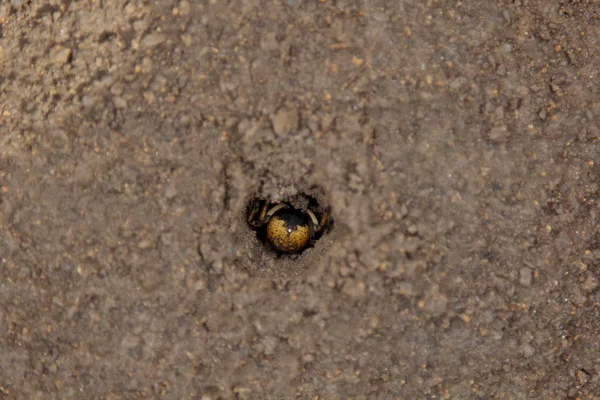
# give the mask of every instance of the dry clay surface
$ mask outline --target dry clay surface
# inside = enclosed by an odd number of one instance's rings
[[[161,1],[137,0],[3,0],[0,4],[0,399],[600,399],[600,2],[596,0],[409,0]],[[304,194],[332,207],[335,222],[331,231],[298,257],[277,257],[262,245],[245,221],[248,204],[255,197],[285,200]]]

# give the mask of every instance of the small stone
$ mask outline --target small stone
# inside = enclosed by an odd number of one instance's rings
[[[413,224],[408,227],[407,232],[411,235],[416,235],[419,231],[419,229],[418,225],[414,224]]]
[[[130,3],[124,8],[125,13],[129,15],[134,13],[136,10],[136,8],[134,4]]]
[[[141,286],[146,290],[152,290],[159,286],[159,285],[162,281],[161,277],[160,276],[157,272],[149,271],[142,275],[141,280]]]
[[[292,108],[281,108],[272,118],[272,122],[274,131],[279,135],[288,134],[292,132],[297,130],[299,125],[299,115],[297,110]]]
[[[273,336],[264,336],[260,341],[261,346],[262,344],[264,354],[268,356],[273,354],[278,342],[277,338]]]
[[[94,169],[91,163],[83,162],[77,165],[74,172],[73,177],[76,182],[80,184],[85,185],[92,183],[94,179]]]
[[[63,48],[62,46],[58,46],[54,48],[53,48],[51,52],[51,59],[52,63],[60,65],[63,65],[70,62],[71,61],[72,53],[72,49],[68,48]]]
[[[502,64],[498,66],[496,70],[496,74],[500,76],[505,76],[506,74],[506,67]]]
[[[132,334],[126,334],[121,341],[121,344],[122,348],[126,349],[131,349],[139,345],[140,343],[140,339],[139,337]]]
[[[203,280],[197,280],[193,285],[193,290],[197,292],[204,290],[206,287],[206,282]]]
[[[583,307],[586,303],[588,299],[588,298],[582,291],[579,287],[575,287],[571,296],[571,299],[572,303],[580,307]]]
[[[127,101],[121,97],[120,96],[116,96],[114,97],[113,98],[113,102],[116,108],[123,109],[127,108]]]
[[[423,310],[427,313],[433,317],[438,317],[442,316],[446,312],[448,303],[448,297],[443,294],[439,292],[439,285],[435,284],[432,284],[425,295],[425,298],[423,304]]]
[[[188,47],[193,43],[193,39],[191,35],[187,34],[182,34],[180,38],[183,43],[186,47]]]
[[[597,278],[591,274],[589,274],[584,282],[582,283],[581,288],[586,292],[590,292],[594,290],[599,286]]]
[[[532,285],[533,277],[533,272],[531,268],[525,267],[520,269],[519,274],[520,275],[519,282],[522,286],[526,287],[530,287]]]
[[[503,120],[505,115],[503,107],[497,107],[495,111],[494,112],[494,116],[497,121],[501,121]]]
[[[582,369],[580,369],[576,372],[575,376],[576,375],[577,382],[579,385],[583,385],[587,383],[588,382],[590,378],[590,374],[586,371]]]
[[[142,239],[138,244],[138,248],[143,249],[147,249],[152,247],[153,245],[153,241],[149,239]]]
[[[534,84],[533,86],[532,84],[529,88],[533,93],[537,93],[542,89],[540,85]]]
[[[463,77],[459,77],[450,82],[449,87],[453,89],[457,89],[464,85],[468,82],[467,78]]]
[[[311,354],[307,354],[302,356],[302,362],[305,363],[310,363],[314,361],[315,359],[315,357]]]
[[[560,86],[557,84],[553,83],[549,85],[551,90],[556,96],[561,97],[565,94],[564,93]]]
[[[535,353],[535,348],[531,345],[527,343],[521,346],[521,351],[524,357],[528,358],[532,357]]]
[[[388,14],[381,12],[374,12],[372,15],[373,19],[378,22],[387,22],[390,20],[390,16]]]
[[[114,84],[110,89],[111,94],[118,96],[122,95],[124,90],[124,86],[121,82]]]
[[[178,7],[179,9],[181,14],[185,15],[190,13],[191,9],[191,5],[189,1],[185,0],[181,0]]]
[[[148,27],[148,22],[144,20],[137,20],[132,24],[133,28],[136,32],[140,32],[143,33]]]
[[[497,127],[493,127],[489,134],[489,138],[492,142],[499,143],[505,142],[509,139],[510,135],[506,126],[501,126]]]
[[[145,49],[153,48],[154,47],[162,43],[166,40],[166,36],[164,34],[158,33],[153,33],[148,35],[147,35],[142,39],[141,43],[141,47]]]
[[[165,197],[170,200],[177,196],[178,192],[178,191],[174,182],[170,182],[166,185],[165,192]]]
[[[151,92],[144,92],[143,96],[147,103],[151,105],[155,103],[156,99],[156,96]]]
[[[565,53],[570,64],[573,65],[577,65],[577,59],[575,54],[573,50],[566,50]]]
[[[363,298],[366,293],[366,286],[363,282],[352,279],[347,279],[343,287],[342,293],[349,297],[356,299]]]
[[[88,108],[93,106],[96,104],[97,100],[95,97],[91,96],[84,95],[81,100],[82,105],[86,108]]]

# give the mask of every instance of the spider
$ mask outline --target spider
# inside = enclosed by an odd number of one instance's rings
[[[274,204],[268,201],[260,200],[254,200],[251,205],[248,222],[264,239],[273,249],[282,254],[297,254],[313,244],[322,234],[331,221],[329,207],[325,208],[319,218],[310,208],[298,209],[287,202],[283,202]]]

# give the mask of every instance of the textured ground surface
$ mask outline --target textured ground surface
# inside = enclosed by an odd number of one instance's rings
[[[289,0],[285,1],[3,0],[0,9],[0,399],[336,399],[599,399],[600,385],[600,3],[596,0],[460,0]],[[335,228],[297,259],[276,257],[263,249],[245,222],[246,207],[253,195],[284,199],[304,192],[333,207]]]

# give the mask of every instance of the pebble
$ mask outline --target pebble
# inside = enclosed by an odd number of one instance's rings
[[[388,14],[381,12],[374,12],[372,15],[373,19],[378,22],[387,22],[390,20],[390,16]]]
[[[526,287],[530,287],[532,285],[533,277],[533,273],[532,269],[528,267],[525,267],[520,269],[519,274],[520,275],[519,282],[522,286]]]
[[[191,6],[190,2],[186,0],[182,0],[179,4],[178,9],[179,7],[180,13],[185,15],[190,13],[191,10]]]
[[[94,178],[94,169],[91,163],[83,162],[77,165],[74,172],[73,177],[76,182],[83,185],[87,185],[93,182]]]
[[[586,280],[582,283],[581,288],[586,292],[590,292],[594,290],[599,286],[598,279],[594,276],[590,274],[590,275],[587,276]]]
[[[297,110],[293,108],[281,108],[272,118],[272,122],[274,131],[279,135],[288,134],[292,132],[297,130],[299,125],[299,115]]]
[[[521,351],[524,357],[529,358],[535,355],[535,349],[532,345],[528,344],[523,344],[521,347]]]
[[[127,101],[121,97],[120,96],[116,96],[114,97],[113,98],[113,102],[116,108],[123,109],[127,108]]]
[[[581,369],[577,371],[575,375],[576,375],[577,381],[579,385],[585,385],[590,379],[590,374],[585,371],[586,370]]]
[[[143,20],[137,20],[132,24],[133,28],[136,32],[144,32],[148,27],[148,22]]]
[[[165,192],[165,197],[168,199],[172,199],[177,196],[178,192],[178,191],[174,182],[170,182],[166,185]]]
[[[62,65],[63,65],[70,62],[72,55],[72,49],[68,48],[64,48],[60,46],[56,46],[51,52],[51,62],[55,64]]]
[[[342,293],[352,298],[357,299],[364,297],[366,293],[366,286],[364,282],[353,280],[355,279],[347,279],[343,287]]]
[[[82,105],[87,108],[91,107],[96,104],[96,98],[95,98],[91,96],[84,95],[81,100]]]
[[[118,96],[122,95],[124,90],[124,85],[121,83],[115,83],[110,89],[111,94]]]
[[[573,50],[566,50],[565,53],[571,65],[577,65],[577,59],[575,54]]]
[[[463,77],[459,77],[455,79],[449,84],[449,87],[453,89],[457,89],[464,85],[468,82],[467,78]]]
[[[154,33],[147,35],[142,39],[141,43],[141,47],[145,49],[152,48],[162,43],[166,40],[166,36],[164,34],[158,33]]]
[[[506,126],[501,126],[497,127],[493,127],[489,134],[489,139],[493,142],[499,143],[506,142],[510,136],[510,134]]]
[[[552,83],[550,86],[551,90],[556,96],[561,97],[565,94],[564,93],[560,86],[557,84]]]
[[[138,243],[138,248],[143,249],[147,249],[152,247],[153,245],[153,241],[150,239],[143,239],[139,242]]]
[[[433,317],[439,317],[445,314],[447,309],[448,301],[448,297],[443,294],[439,291],[439,285],[433,283],[426,292],[424,301],[423,310]]]
[[[151,105],[152,104],[154,104],[156,100],[156,96],[151,92],[144,92],[143,96],[147,103]]]

